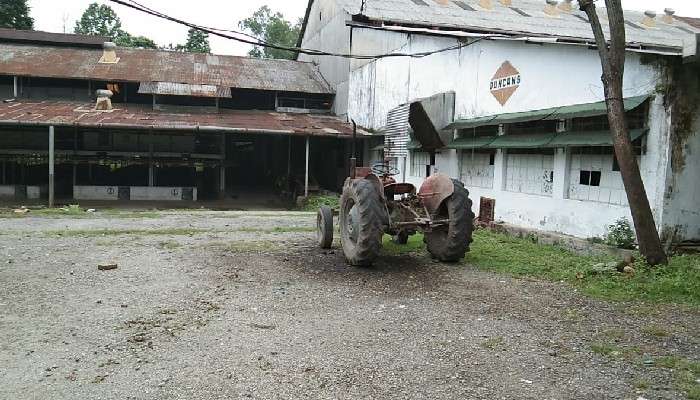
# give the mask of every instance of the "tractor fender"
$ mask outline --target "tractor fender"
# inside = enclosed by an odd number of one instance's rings
[[[454,192],[454,183],[450,177],[441,173],[437,173],[427,178],[422,184],[418,193],[419,198],[430,214],[435,214],[444,200],[451,196]]]

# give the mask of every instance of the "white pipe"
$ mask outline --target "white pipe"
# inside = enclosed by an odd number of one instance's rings
[[[309,138],[307,135],[306,140],[306,146],[305,167],[305,197],[308,197],[309,193],[309,142]]]
[[[18,77],[16,76],[14,76],[13,89],[13,96],[14,98],[18,98],[19,97],[18,84]]]
[[[54,204],[54,126],[50,126],[49,129],[49,194],[48,192],[49,200],[48,208],[52,208]]]

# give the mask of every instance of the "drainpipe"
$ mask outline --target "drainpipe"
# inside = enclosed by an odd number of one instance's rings
[[[48,198],[49,196],[48,205],[49,208],[53,208],[54,204],[54,126],[50,126],[49,129],[49,189]]]
[[[308,198],[309,186],[309,136],[306,136],[306,145],[305,166],[305,197]]]

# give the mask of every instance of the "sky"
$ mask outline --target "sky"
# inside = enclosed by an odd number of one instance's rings
[[[162,20],[105,0],[29,0],[32,15],[35,20],[35,29],[53,32],[72,32],[76,21],[91,2],[96,2],[111,5],[120,17],[124,29],[133,35],[141,35],[149,37],[161,45],[184,43],[187,35],[187,28],[171,22]],[[261,6],[268,5],[272,10],[279,11],[289,20],[294,21],[304,15],[308,0],[142,0],[138,3],[178,18],[202,25],[225,29],[238,29],[238,22],[249,16]],[[664,8],[674,8],[679,16],[700,17],[700,1],[694,0],[622,0],[624,9],[655,10],[661,15]],[[245,55],[251,47],[247,45],[223,38],[211,37],[210,41],[213,53],[218,54]]]

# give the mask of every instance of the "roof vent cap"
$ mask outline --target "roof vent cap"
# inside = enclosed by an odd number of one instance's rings
[[[482,9],[487,10],[493,10],[493,5],[491,1],[492,0],[479,0],[479,2],[478,4]]]
[[[574,0],[564,0],[560,3],[559,8],[560,10],[565,12],[567,13],[571,13],[573,10],[572,1]]]
[[[116,44],[112,42],[103,42],[103,54],[98,63],[114,64],[118,63],[119,59],[116,54]]]
[[[100,89],[96,91],[97,101],[96,100],[95,111],[108,111],[113,109],[111,101],[111,97],[113,96],[113,91]]]
[[[665,15],[663,17],[663,22],[667,24],[673,24],[674,20],[675,10],[671,8],[665,8],[664,11]]]
[[[552,17],[558,17],[560,13],[560,12],[557,6],[559,4],[558,0],[546,0],[546,5],[544,11],[545,14]]]
[[[648,28],[652,28],[656,27],[656,17],[657,13],[652,10],[648,10],[644,12],[645,17],[642,21],[643,25]]]

